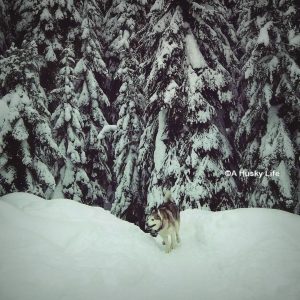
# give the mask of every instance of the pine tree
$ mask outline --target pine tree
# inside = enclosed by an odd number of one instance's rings
[[[276,208],[292,211],[296,204],[296,191],[297,175],[296,158],[299,154],[292,137],[297,135],[299,124],[299,112],[300,104],[298,91],[300,76],[299,63],[295,54],[299,52],[299,46],[300,36],[296,26],[298,11],[296,1],[286,1],[252,2],[241,1],[240,5],[239,34],[240,41],[245,53],[241,60],[242,66],[242,76],[240,84],[244,88],[247,101],[246,111],[242,119],[236,136],[237,146],[241,155],[241,168],[248,170],[255,170],[265,172],[279,171],[279,176],[266,176],[251,178],[244,178],[244,189],[249,206]]]
[[[112,212],[119,217],[141,225],[145,213],[162,202],[164,190],[171,190],[174,199],[181,209],[196,207],[217,210],[243,206],[280,208],[300,214],[300,142],[299,59],[300,55],[299,10],[296,0],[249,1],[221,0],[184,1],[170,0],[87,0],[83,1],[65,0],[0,0],[0,56],[0,105],[0,194],[16,191],[28,191],[47,198],[66,197],[89,204],[108,207],[112,204]],[[280,176],[242,177],[242,197],[239,197],[240,182],[238,177],[225,177],[225,170],[237,170],[237,159],[241,170],[279,172]],[[116,129],[111,137],[103,134],[109,128]],[[8,49],[13,40],[17,46]],[[232,21],[237,27],[238,39]]]
[[[104,21],[104,26],[103,38],[107,50],[105,54],[107,63],[111,78],[110,87],[109,85],[110,94],[108,95],[113,103],[118,97],[120,87],[122,86],[122,81],[119,68],[124,70],[124,60],[129,61],[137,55],[139,55],[137,49],[138,45],[135,37],[137,32],[139,32],[145,23],[145,18],[147,3],[145,0],[117,0],[113,1],[106,14]],[[112,113],[113,121],[117,122],[118,109],[116,106]]]
[[[16,44],[21,44],[26,34],[30,34],[30,37],[32,37],[32,33],[34,26],[35,21],[34,16],[38,6],[38,0],[15,0],[10,2],[10,7],[13,21],[11,25],[12,25],[12,29],[14,34]],[[29,35],[27,40],[30,40]]]
[[[178,166],[176,154],[172,164],[165,163],[164,161],[167,156],[171,156],[169,152],[174,152],[173,149],[177,149],[176,138],[182,128],[182,123],[179,115],[183,113],[186,98],[183,87],[184,69],[184,34],[186,30],[183,25],[182,9],[171,1],[164,3],[160,1],[156,1],[150,11],[147,28],[147,32],[143,32],[142,46],[144,53],[145,61],[142,66],[145,73],[146,83],[145,90],[146,98],[148,102],[145,111],[146,127],[141,139],[139,154],[139,165],[141,185],[143,201],[148,209],[158,204],[163,198],[163,188],[174,188],[176,177],[180,171],[175,169]]]
[[[106,52],[109,63],[109,67],[113,74],[117,72],[118,66],[123,58],[129,54],[125,52],[130,48],[131,38],[137,31],[141,29],[140,26],[145,23],[145,10],[147,5],[147,1],[143,0],[117,0],[113,1],[111,6],[108,10],[104,21],[105,23],[105,30],[103,34],[104,39],[108,48]]]
[[[58,161],[56,164],[56,174],[58,174],[57,180],[58,184],[53,197],[64,197],[83,202],[88,192],[89,184],[89,179],[84,169],[84,165],[86,162],[86,155],[84,149],[84,134],[82,129],[83,123],[78,106],[78,97],[75,92],[74,84],[75,80],[74,69],[75,62],[74,57],[74,52],[71,45],[63,50],[63,57],[60,63],[61,67],[57,79],[58,87],[52,91],[54,101],[60,104],[52,115],[54,134],[60,149],[65,157],[65,161]]]
[[[34,40],[38,46],[38,52],[44,59],[44,65],[40,72],[41,83],[44,88],[48,92],[55,88],[56,82],[56,78],[59,62],[61,59],[61,53],[68,43],[73,43],[76,54],[80,44],[80,40],[79,36],[81,19],[80,15],[81,1],[67,0],[45,0],[41,1],[35,0],[16,0],[13,9],[15,24],[16,40],[18,44],[24,39],[30,40]],[[50,111],[56,110],[56,106],[49,105]]]
[[[237,186],[234,178],[225,176],[226,169],[232,170],[236,168],[229,138],[236,124],[238,113],[234,96],[233,76],[236,72],[237,59],[232,49],[236,41],[235,31],[229,20],[229,15],[222,1],[213,1],[201,4],[191,1],[190,12],[195,21],[191,23],[188,33],[185,38],[187,55],[189,66],[186,71],[188,100],[187,109],[187,121],[189,128],[188,139],[193,143],[186,143],[181,151],[185,157],[184,162],[189,173],[183,180],[183,186],[191,192],[184,200],[188,204],[182,203],[183,207],[190,206],[207,206],[213,210],[227,209],[240,205],[236,194]]]
[[[16,191],[26,191],[44,197],[49,198],[55,187],[55,183],[52,166],[56,159],[62,156],[52,136],[49,121],[49,112],[44,104],[47,102],[45,93],[39,82],[40,59],[37,52],[36,43],[32,42],[23,45],[23,49],[19,49],[13,46],[5,53],[5,57],[0,60],[0,65],[1,73],[0,77],[1,89],[1,97],[0,102],[5,103],[7,108],[7,113],[0,129],[0,150],[1,154],[0,165],[0,194],[3,194]]]
[[[221,9],[214,3],[215,9],[205,11],[203,6],[193,2],[180,4],[175,1],[156,1],[151,9],[148,30],[142,46],[152,54],[147,57],[144,66],[147,81],[146,90],[149,103],[146,112],[146,129],[141,139],[139,160],[141,173],[140,177],[145,188],[143,196],[147,201],[147,209],[159,204],[163,200],[163,189],[171,189],[174,198],[182,209],[190,207],[207,207],[213,210],[225,209],[237,206],[236,192],[237,188],[234,178],[225,177],[225,170],[231,168],[233,164],[232,149],[227,137],[226,129],[225,120],[231,116],[222,113],[226,106],[233,108],[232,83],[230,63],[234,64],[237,60],[230,48],[229,40],[234,40],[230,36],[232,27],[228,25],[227,31],[221,32],[217,31],[218,26],[226,24]],[[214,26],[218,34],[214,33],[210,25]],[[223,60],[216,59],[221,52]]]
[[[204,59],[210,69],[214,70],[215,74],[214,81],[218,89],[215,91],[218,95],[209,95],[210,98],[212,96],[218,100],[218,105],[215,106],[217,114],[222,121],[222,127],[226,129],[226,134],[230,139],[234,138],[233,133],[237,126],[238,118],[240,113],[237,101],[237,90],[235,80],[239,72],[238,67],[238,60],[235,49],[237,44],[237,40],[235,28],[231,22],[232,16],[232,12],[226,5],[230,7],[232,4],[228,1],[217,0],[211,1],[203,1],[203,3],[197,3],[197,1],[190,0],[190,11],[191,15],[195,21],[190,24],[191,29],[197,41]]]
[[[9,29],[10,17],[8,13],[9,7],[8,9],[8,4],[6,0],[0,0],[0,55],[4,53],[4,51],[8,48],[10,31]]]
[[[115,197],[111,212],[129,221],[136,223],[141,219],[142,207],[139,202],[137,163],[138,146],[142,128],[141,114],[144,100],[141,87],[142,82],[139,76],[139,54],[137,50],[138,45],[136,35],[144,25],[147,4],[146,1],[137,1],[127,0],[125,1],[114,1],[106,14],[105,25],[106,30],[104,36],[107,47],[106,55],[112,79],[110,87],[111,90],[110,97],[113,102],[113,114],[112,119],[117,125],[114,137],[114,150],[115,156],[113,168],[116,180],[115,186]]]
[[[84,3],[83,12],[83,19],[81,27],[81,43],[82,41],[81,52],[82,57],[78,62],[75,69],[77,77],[77,88],[79,95],[79,106],[83,120],[83,130],[85,134],[85,150],[87,158],[85,166],[87,173],[91,179],[88,193],[85,199],[85,203],[103,206],[107,202],[109,197],[108,192],[112,184],[112,176],[109,163],[109,145],[107,139],[98,139],[98,134],[108,123],[104,114],[110,104],[107,97],[104,92],[99,83],[103,83],[107,80],[108,74],[106,66],[102,58],[103,57],[102,46],[100,42],[99,32],[101,27],[103,15],[97,2],[93,0],[89,0]]]
[[[114,136],[115,153],[114,172],[116,176],[116,184],[115,199],[111,210],[113,214],[137,224],[141,216],[141,207],[138,202],[139,194],[139,185],[137,164],[138,148],[142,129],[141,118],[141,103],[144,99],[139,87],[138,79],[135,75],[137,70],[137,62],[133,63],[131,66],[129,62],[124,61],[124,68],[119,67],[119,72],[123,83],[119,91],[119,95],[116,101],[116,105],[119,109],[119,113],[117,127]]]

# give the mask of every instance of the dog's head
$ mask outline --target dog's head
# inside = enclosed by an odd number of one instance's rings
[[[157,236],[158,233],[162,226],[162,218],[160,214],[158,209],[154,208],[152,211],[147,217],[145,226],[146,232],[148,232],[153,236]]]

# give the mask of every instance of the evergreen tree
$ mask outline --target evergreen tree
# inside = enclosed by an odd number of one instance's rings
[[[141,219],[141,206],[139,203],[139,184],[137,166],[138,148],[142,129],[141,118],[141,111],[140,104],[143,100],[143,96],[139,88],[139,82],[135,75],[137,70],[137,62],[133,63],[131,66],[129,62],[124,61],[124,69],[119,68],[119,72],[123,83],[119,91],[119,95],[116,101],[116,105],[119,109],[117,128],[114,135],[115,152],[114,171],[116,178],[116,184],[115,199],[111,211],[116,215],[129,221],[136,223]]]
[[[10,23],[8,11],[9,10],[7,1],[5,0],[0,0],[0,54],[3,54],[6,49],[8,48],[10,31],[9,28]]]
[[[89,0],[84,2],[83,13],[83,19],[81,27],[82,32],[81,37],[82,44],[81,51],[82,58],[78,62],[75,69],[77,77],[77,89],[79,93],[79,103],[81,114],[83,121],[83,130],[85,134],[85,150],[87,158],[85,166],[86,171],[90,178],[89,190],[84,202],[90,204],[96,204],[102,206],[107,202],[109,197],[108,192],[112,184],[112,176],[109,163],[109,145],[107,139],[97,139],[99,133],[107,123],[104,113],[107,108],[110,104],[107,97],[98,82],[102,83],[107,80],[108,73],[103,59],[102,46],[100,42],[99,31],[101,27],[103,16],[97,1]]]
[[[111,90],[110,97],[113,102],[113,113],[112,120],[118,124],[114,135],[114,174],[116,179],[115,188],[115,197],[112,209],[113,213],[129,221],[136,223],[140,220],[143,213],[142,208],[139,202],[139,191],[137,173],[137,157],[139,140],[142,128],[141,113],[144,102],[141,86],[142,82],[139,76],[139,54],[136,36],[144,25],[147,3],[142,0],[139,1],[128,0],[124,1],[113,1],[106,15],[105,24],[106,29],[104,37],[107,45],[107,50],[106,55],[112,79],[110,87]]]
[[[146,127],[141,139],[139,151],[139,162],[141,194],[145,204],[148,209],[158,204],[163,200],[163,189],[172,187],[174,190],[176,178],[180,173],[177,154],[175,149],[177,149],[177,138],[182,128],[182,120],[186,99],[183,86],[184,78],[184,35],[186,31],[183,25],[182,9],[172,1],[167,1],[164,3],[161,1],[156,1],[150,10],[148,22],[147,31],[142,33],[142,46],[145,61],[142,66],[145,73],[146,83],[145,90],[146,98],[148,101],[145,111]],[[165,162],[166,157],[170,157],[171,163],[169,164]]]
[[[236,168],[232,148],[228,139],[236,124],[238,111],[235,101],[234,92],[233,77],[236,73],[237,59],[232,49],[236,40],[234,28],[230,23],[228,13],[222,1],[212,1],[199,4],[191,0],[190,12],[195,21],[191,23],[188,33],[185,38],[187,56],[189,65],[186,69],[187,83],[187,123],[189,127],[188,138],[181,151],[184,158],[184,164],[188,172],[183,178],[180,184],[189,191],[183,201],[183,207],[192,206],[207,206],[213,210],[227,209],[241,205],[238,200],[237,189],[235,178],[225,176],[225,170],[232,170]]]
[[[0,150],[1,154],[0,165],[0,194],[3,194],[16,191],[26,191],[44,197],[49,198],[55,187],[55,182],[52,167],[51,167],[56,159],[62,156],[52,136],[49,121],[49,113],[45,105],[47,102],[45,93],[39,82],[39,72],[40,64],[36,44],[33,42],[27,44],[21,49],[12,46],[0,61],[0,65],[1,73],[0,78],[2,99],[0,99],[2,109],[5,103],[7,111],[0,129]]]
[[[110,207],[114,214],[124,219],[142,225],[145,212],[162,203],[165,190],[171,190],[174,199],[181,209],[196,207],[217,210],[243,206],[279,208],[300,213],[300,127],[299,60],[300,36],[298,24],[300,13],[296,0],[245,1],[225,0],[149,0],[87,0],[83,1],[65,0],[0,0],[0,56],[0,110],[0,194],[16,191],[28,191],[47,198],[66,197],[89,204]],[[237,160],[241,170],[279,172],[280,176],[241,177],[243,197],[239,197],[240,186],[239,177],[225,177],[225,170],[237,170]],[[104,134],[110,127],[115,129],[112,137]],[[13,40],[17,46],[8,49]],[[238,37],[232,22],[236,25]]]
[[[241,1],[240,5],[239,34],[240,41],[245,53],[241,60],[242,68],[242,78],[240,83],[245,89],[245,96],[247,100],[247,107],[237,132],[236,139],[241,156],[241,168],[248,170],[255,170],[265,172],[278,171],[280,176],[266,176],[250,178],[244,177],[244,190],[249,206],[279,208],[292,211],[296,204],[296,192],[297,175],[296,158],[299,154],[293,136],[297,137],[299,130],[299,112],[300,104],[298,91],[300,78],[299,59],[299,45],[300,37],[297,27],[297,17],[299,13],[296,2],[287,0],[288,1]]]
[[[79,37],[81,17],[79,12],[81,7],[81,1],[67,0],[16,0],[13,9],[13,13],[16,20],[15,30],[17,43],[20,43],[24,38],[28,40],[34,40],[38,46],[38,51],[45,60],[45,64],[40,72],[41,83],[47,93],[56,87],[56,77],[59,63],[63,49],[67,47],[67,43],[73,43],[76,54],[80,45],[80,37]],[[55,110],[57,105],[50,105],[50,111]]]
[[[58,184],[53,197],[64,197],[83,202],[88,193],[89,179],[84,169],[84,165],[86,162],[86,155],[84,149],[84,134],[82,129],[83,123],[78,107],[78,97],[75,92],[74,85],[75,77],[73,68],[75,64],[74,57],[74,53],[71,45],[63,50],[63,58],[60,63],[61,67],[57,78],[58,88],[52,91],[54,101],[60,104],[52,115],[54,134],[60,149],[65,157],[65,161],[58,161],[56,164],[56,173],[58,176],[57,180]]]
[[[113,74],[117,72],[118,66],[123,58],[129,54],[125,52],[132,46],[132,37],[137,31],[141,29],[140,26],[145,23],[145,10],[147,5],[147,1],[143,0],[117,0],[113,1],[111,6],[108,10],[104,21],[105,23],[105,31],[103,32],[103,36],[107,46],[107,55],[109,62],[109,66]]]
[[[183,210],[188,207],[207,207],[214,210],[224,209],[237,206],[236,191],[237,187],[234,178],[226,177],[225,171],[233,166],[232,149],[227,137],[225,121],[227,116],[221,111],[228,107],[233,107],[232,85],[230,64],[236,62],[236,58],[230,49],[229,36],[226,40],[226,35],[232,34],[232,27],[228,25],[228,32],[217,31],[218,26],[226,24],[221,9],[214,3],[215,9],[211,9],[207,12],[204,7],[193,2],[180,4],[175,1],[156,1],[151,9],[148,30],[144,35],[148,37],[143,42],[144,49],[151,49],[144,65],[147,80],[146,91],[149,102],[146,112],[147,124],[141,140],[139,158],[142,184],[145,188],[143,195],[147,200],[148,209],[162,202],[164,189],[171,189],[174,198]],[[211,26],[217,21],[214,28],[219,34],[214,34]],[[222,54],[221,59],[216,58]],[[200,15],[205,21],[201,21]]]
[[[234,132],[237,126],[238,118],[241,112],[237,100],[237,90],[235,80],[239,73],[238,66],[238,60],[235,49],[238,41],[237,40],[235,28],[231,22],[232,16],[232,11],[227,8],[232,6],[231,1],[214,0],[212,1],[202,1],[202,3],[197,3],[197,1],[190,0],[190,14],[194,21],[190,23],[190,27],[198,43],[202,55],[208,67],[214,71],[213,83],[209,81],[208,88],[215,83],[218,88],[213,91],[206,91],[209,93],[208,97],[214,97],[217,101],[215,107],[217,115],[226,131],[226,135],[233,141],[234,136]]]

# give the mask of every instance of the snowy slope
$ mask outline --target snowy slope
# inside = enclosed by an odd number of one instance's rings
[[[16,193],[0,198],[0,300],[60,300],[77,300],[160,299],[247,300],[277,300],[300,299],[300,217],[281,211],[262,209],[242,209],[215,213],[197,210],[182,211],[181,246],[169,254],[163,252],[159,239],[155,240],[132,224],[120,220],[100,208],[89,207],[69,200],[44,200],[28,194]]]

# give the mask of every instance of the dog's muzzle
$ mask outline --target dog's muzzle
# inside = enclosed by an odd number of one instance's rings
[[[155,224],[151,226],[146,225],[145,227],[145,231],[146,233],[150,233],[153,237],[156,237],[158,235],[158,231],[157,231],[152,228],[156,225]]]

